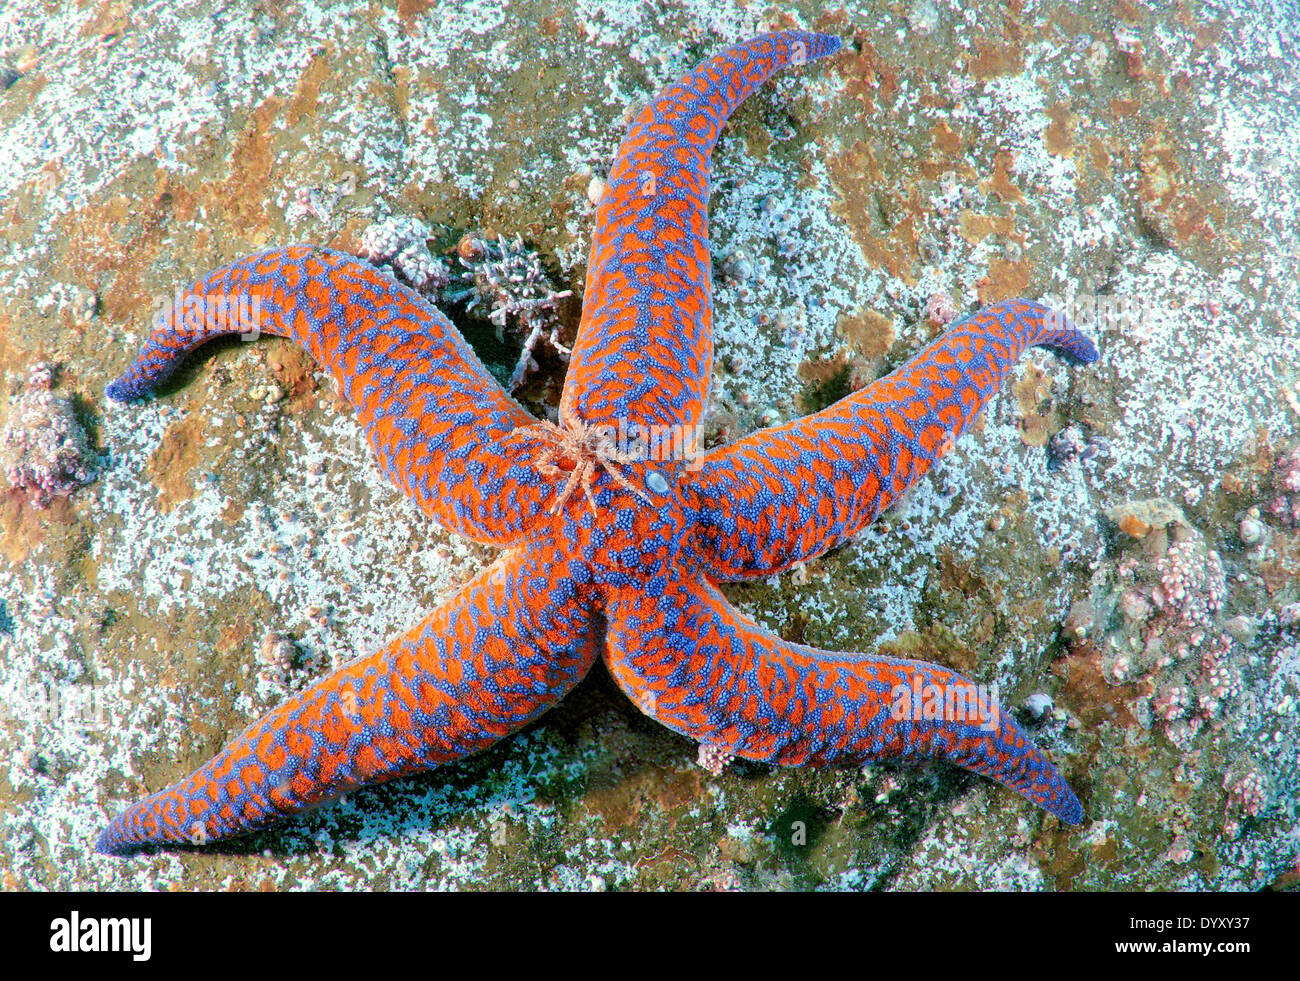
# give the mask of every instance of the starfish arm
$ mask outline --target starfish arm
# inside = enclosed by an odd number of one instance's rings
[[[1098,357],[1095,347],[1067,318],[1036,302],[1010,299],[982,310],[955,326],[897,370],[815,414],[752,435],[703,456],[694,486],[701,514],[695,545],[708,576],[721,580],[767,575],[818,555],[855,535],[921,477],[970,425],[1027,346],[1047,347],[1074,364],[1092,363]]]
[[[1082,806],[1058,771],[984,690],[958,674],[932,663],[859,654],[827,652],[784,641],[734,610],[710,582],[677,579],[655,600],[627,593],[608,606],[606,660],[612,676],[642,710],[670,728],[705,745],[714,760],[735,756],[787,765],[876,762],[921,757],[938,758],[995,779],[1070,824],[1082,821]]]
[[[841,46],[839,37],[787,31],[759,36],[716,55],[659,94],[639,114],[618,149],[604,195],[598,207],[581,320],[561,404],[561,423],[668,427],[693,435],[704,408],[711,376],[711,268],[707,216],[711,153],[723,124],[738,105],[779,68],[832,54]]]
[[[369,656],[356,659],[259,720],[190,777],[129,807],[102,833],[96,848],[106,854],[124,854],[147,844],[203,843],[245,833],[361,786],[432,768],[485,748],[534,720],[582,679],[596,656],[596,634],[571,582],[550,563],[522,550],[511,550],[403,636]]]
[[[161,315],[132,367],[106,390],[110,398],[129,402],[143,397],[165,380],[191,350],[220,335],[239,333],[251,338],[262,332],[294,339],[332,372],[357,413],[382,468],[397,485],[443,526],[474,539],[502,545],[514,542],[540,510],[545,487],[534,469],[503,451],[498,442],[515,429],[536,421],[501,389],[450,322],[423,299],[359,259],[341,252],[308,246],[288,246],[238,261],[217,270],[191,286]]]

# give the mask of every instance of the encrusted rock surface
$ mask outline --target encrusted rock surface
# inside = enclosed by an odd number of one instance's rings
[[[1297,700],[1300,696],[1300,234],[1300,27],[1284,5],[992,4],[783,3],[780,23],[732,0],[554,5],[483,0],[444,4],[288,3],[51,5],[15,0],[0,10],[0,354],[15,410],[34,364],[60,365],[51,397],[67,401],[98,479],[70,478],[41,511],[20,491],[0,513],[0,845],[5,889],[1257,888],[1297,881]],[[655,90],[733,40],[792,23],[839,33],[858,48],[768,84],[724,130],[714,168],[715,378],[708,446],[818,408],[899,364],[955,318],[1008,295],[1050,298],[1099,341],[1100,364],[1069,371],[1042,352],[1026,357],[975,431],[895,510],[849,545],[777,579],[727,588],[742,609],[795,641],[937,659],[1001,690],[1079,791],[1088,821],[1067,829],[1001,787],[944,766],[779,771],[732,763],[715,775],[696,765],[697,748],[640,715],[599,669],[551,714],[475,760],[371,790],[225,848],[120,861],[93,854],[94,837],[121,805],[182,775],[315,674],[389,638],[489,561],[493,552],[435,529],[378,474],[354,420],[300,349],[278,340],[216,345],[145,406],[116,407],[102,395],[174,291],[225,261],[294,240],[371,252],[425,291],[444,289],[463,238],[527,243],[558,292],[581,294],[595,206],[625,122]],[[524,342],[449,308],[485,361],[507,381]],[[539,416],[555,408],[564,359],[540,357],[519,393]],[[556,342],[570,344],[580,302],[554,305]]]

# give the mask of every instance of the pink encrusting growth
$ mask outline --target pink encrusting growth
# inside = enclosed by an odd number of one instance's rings
[[[1029,300],[1007,301],[964,320],[892,375],[816,414],[698,457],[629,454],[606,437],[617,426],[698,433],[711,375],[711,296],[707,225],[710,151],[730,111],[779,68],[836,52],[837,37],[789,31],[757,37],[711,58],[645,107],[620,146],[598,214],[582,320],[557,425],[538,423],[502,391],[444,317],[409,290],[354,258],[324,249],[293,245],[234,263],[200,280],[156,328],[136,363],[108,392],[120,401],[140,398],[157,385],[187,352],[213,335],[248,327],[201,317],[218,300],[257,307],[257,329],[295,338],[339,378],[385,471],[433,517],[452,530],[507,548],[502,558],[388,647],[344,666],[259,721],[192,776],[128,808],[100,837],[100,850],[120,854],[149,843],[211,841],[251,830],[355,787],[438,765],[483,748],[532,720],[577,683],[598,655],[642,710],[704,745],[701,760],[718,770],[733,756],[791,765],[936,757],[995,778],[1070,823],[1082,820],[1082,807],[1058,771],[996,704],[962,701],[976,686],[940,665],[861,654],[825,652],[784,641],[733,610],[713,583],[787,568],[847,540],[926,471],[969,425],[1027,345],[1045,346],[1080,364],[1096,359],[1096,351],[1068,322]]]
[[[39,509],[47,507],[54,498],[71,496],[77,489],[91,482],[96,475],[95,456],[83,428],[76,418],[71,401],[53,393],[54,369],[50,364],[39,363],[31,367],[25,388],[10,410],[8,420],[0,436],[0,469],[11,488],[25,492],[32,505]]]

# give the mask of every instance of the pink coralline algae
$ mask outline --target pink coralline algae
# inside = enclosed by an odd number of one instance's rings
[[[1084,462],[1109,456],[1111,451],[1109,441],[1102,436],[1088,434],[1078,425],[1069,425],[1051,437],[1048,443],[1049,469],[1059,469],[1073,460]]]
[[[1187,687],[1175,684],[1153,699],[1152,706],[1155,715],[1166,721],[1172,721],[1183,716],[1188,710],[1190,706],[1190,693]]]
[[[1187,538],[1174,542],[1156,564],[1160,579],[1151,592],[1151,599],[1158,608],[1182,625],[1193,629],[1193,644],[1199,644],[1202,632],[1210,627],[1225,598],[1226,586],[1223,565],[1217,553],[1208,549],[1197,538]]]
[[[1150,813],[1174,839],[1163,860],[1177,864],[1214,849],[1220,839],[1235,841],[1280,814],[1295,794],[1294,676],[1300,649],[1280,643],[1300,627],[1300,604],[1281,605],[1261,617],[1252,606],[1269,600],[1261,579],[1256,587],[1250,572],[1262,553],[1239,548],[1230,539],[1222,555],[1173,501],[1158,498],[1128,502],[1108,511],[1115,546],[1095,572],[1088,598],[1077,601],[1062,626],[1073,656],[1093,659],[1107,687],[1100,696],[1081,687],[1073,696],[1088,695],[1104,706],[1106,694],[1123,700],[1124,712],[1113,713],[1113,724],[1133,728],[1123,734],[1125,747],[1141,742],[1149,749],[1136,783]],[[1265,501],[1283,489],[1285,453],[1273,467]],[[1248,524],[1241,539],[1263,548],[1269,537]],[[1260,512],[1247,510],[1248,521],[1262,524]]]
[[[947,293],[934,293],[928,298],[925,310],[926,318],[933,323],[940,326],[948,324],[956,318],[957,310],[952,298]]]
[[[362,234],[357,254],[380,268],[388,267],[400,281],[419,291],[439,290],[450,281],[450,273],[445,262],[433,255],[428,249],[429,227],[416,219],[401,217],[391,217],[367,227]]]
[[[1285,527],[1300,528],[1300,444],[1279,455],[1273,470],[1273,480],[1274,496],[1268,507],[1268,511]]]
[[[525,246],[521,236],[511,240],[499,235],[495,242],[472,234],[463,235],[455,249],[455,269],[429,251],[428,244],[432,236],[431,228],[415,218],[391,217],[367,227],[362,234],[356,254],[436,302],[461,306],[465,313],[485,318],[494,326],[498,340],[504,342],[507,331],[524,346],[507,386],[512,391],[518,388],[529,373],[539,368],[534,356],[544,344],[566,364],[571,350],[558,339],[561,325],[556,315],[558,301],[571,295],[570,290],[556,291],[545,270],[539,254]]]
[[[706,743],[701,743],[698,749],[697,758],[697,764],[715,776],[720,775],[726,767],[736,757],[723,747]]]
[[[25,389],[11,408],[8,421],[0,437],[0,465],[10,486],[25,493],[36,508],[46,508],[54,497],[67,497],[93,480],[95,475],[94,456],[84,430],[75,417],[70,401],[51,392],[54,373],[52,365],[38,364],[32,367]]]
[[[1105,674],[1114,684],[1142,679],[1149,688],[1151,717],[1169,723],[1188,718],[1195,727],[1222,716],[1226,701],[1239,693],[1244,648],[1238,648],[1220,620],[1228,592],[1223,560],[1170,501],[1154,500],[1124,505],[1111,511],[1111,520],[1126,531],[1130,544],[1112,565],[1103,566],[1094,581],[1094,594],[1087,606],[1093,622],[1110,626],[1092,641],[1100,650]]]
[[[510,240],[498,235],[496,243],[467,234],[459,243],[456,250],[461,269],[453,275],[453,282],[442,298],[449,303],[465,303],[466,312],[480,310],[496,328],[499,340],[507,329],[523,342],[522,353],[508,383],[509,391],[518,388],[528,373],[538,369],[534,356],[539,344],[545,342],[566,364],[572,351],[558,339],[561,325],[557,317],[557,301],[571,295],[570,290],[556,291],[545,271],[538,253],[526,247],[521,237]]]
[[[1256,771],[1252,770],[1236,778],[1232,774],[1224,775],[1224,788],[1228,791],[1230,807],[1235,806],[1243,816],[1254,817],[1260,813],[1268,799],[1267,791],[1263,777]]]

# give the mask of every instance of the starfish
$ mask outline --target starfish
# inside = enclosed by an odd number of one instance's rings
[[[235,262],[193,284],[174,307],[161,313],[136,362],[106,393],[118,402],[144,398],[194,348],[218,335],[253,328],[301,342],[339,380],[384,471],[429,515],[451,531],[504,548],[502,555],[413,628],[373,654],[349,662],[256,722],[192,775],[130,806],[101,834],[99,851],[123,855],[148,844],[207,843],[250,831],[364,785],[428,769],[483,749],[537,718],[581,680],[598,657],[641,710],[700,744],[700,762],[718,771],[732,756],[793,766],[935,757],[996,779],[1068,823],[1080,822],[1083,808],[1064,779],[1021,729],[970,681],[937,664],[858,653],[826,652],[786,641],[732,609],[716,584],[788,570],[850,539],[930,468],[972,422],[1027,345],[1047,347],[1075,364],[1096,360],[1096,349],[1063,317],[1028,299],[997,303],[951,328],[900,369],[819,412],[703,453],[697,435],[711,380],[711,264],[706,228],[711,151],[729,114],[776,70],[833,54],[841,45],[835,36],[785,31],[757,37],[713,56],[660,94],[640,112],[618,150],[597,214],[582,315],[556,423],[539,422],[502,390],[448,320],[422,298],[353,256],[319,247],[291,245]]]

